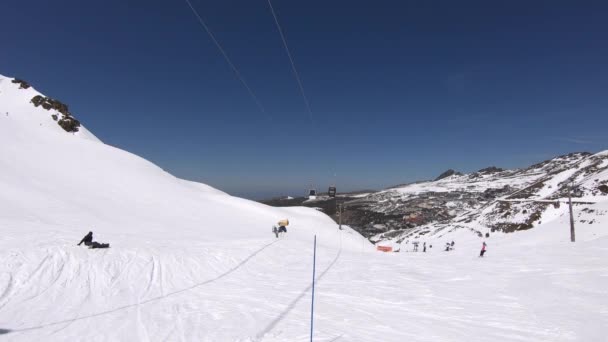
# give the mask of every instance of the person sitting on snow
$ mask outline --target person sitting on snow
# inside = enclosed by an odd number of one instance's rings
[[[79,243],[78,245],[80,245],[83,243],[90,248],[109,248],[109,244],[107,243],[100,243],[93,241],[93,233],[89,232]]]
[[[88,234],[84,236],[82,240],[77,244],[80,245],[83,243],[87,246],[89,246],[92,244],[93,238],[93,234],[94,233],[90,232]]]

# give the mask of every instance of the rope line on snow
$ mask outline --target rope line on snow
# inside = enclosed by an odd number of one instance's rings
[[[246,89],[249,94],[260,110],[260,111],[266,115],[268,119],[272,119],[265,110],[258,98],[250,87],[246,82],[240,72],[228,56],[227,54],[206,23],[194,7],[189,0],[185,0],[188,5],[193,13],[196,17],[201,25],[207,33],[214,43],[236,76]]]
[[[313,117],[311,108],[307,97],[305,94],[303,86],[301,80],[300,76],[297,70],[292,56],[289,49],[282,29],[280,25],[276,14],[272,5],[271,0],[267,0],[273,17],[287,55],[290,61],[293,73],[296,79],[301,94],[305,103],[309,116],[311,124],[313,123]]]
[[[0,329],[0,334],[4,334],[30,331],[66,323],[70,324],[77,321],[106,315],[121,311],[130,308],[135,307],[152,302],[161,300],[174,295],[189,291],[195,288],[209,284],[219,280],[234,272],[243,266],[258,254],[267,248],[282,240],[276,240],[263,246],[236,265],[223,273],[213,278],[193,285],[189,287],[174,291],[167,294],[155,297],[139,302],[125,305],[112,309],[84,316],[47,323],[36,326],[17,329]]]

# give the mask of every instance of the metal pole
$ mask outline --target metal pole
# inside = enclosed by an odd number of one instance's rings
[[[340,204],[338,204],[338,208],[339,222],[339,229],[342,230],[342,210],[343,212],[342,205]]]
[[[568,189],[569,189],[568,194],[569,203],[570,223],[570,228],[571,242],[575,242],[575,235],[574,220],[572,204],[571,195],[571,184]]]
[[[315,282],[316,260],[316,234],[314,237],[314,242],[313,263],[313,270],[312,287],[312,291],[311,312],[311,320],[310,327],[311,325],[310,336],[310,341],[312,342],[313,340],[313,334],[314,312],[314,302],[315,286]]]

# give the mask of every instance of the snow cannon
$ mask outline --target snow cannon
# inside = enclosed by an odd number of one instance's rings
[[[289,224],[289,220],[287,219],[282,219],[284,220],[280,220],[278,223],[278,226],[288,226]]]

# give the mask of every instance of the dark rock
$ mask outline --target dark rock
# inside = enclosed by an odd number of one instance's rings
[[[66,116],[59,120],[58,123],[66,132],[79,132],[80,122],[74,118],[70,116],[70,117]]]
[[[607,185],[603,184],[605,185],[600,185],[598,188],[602,193],[607,194],[608,194],[608,185]]]
[[[36,95],[31,99],[31,103],[36,107],[42,106],[45,110],[55,110],[61,114],[61,118],[56,114],[52,114],[52,118],[67,132],[78,132],[81,125],[79,121],[73,117],[69,111],[68,105],[63,103],[62,102],[52,98],[46,97],[40,95]]]
[[[45,99],[46,98],[40,95],[37,95],[31,99],[31,101],[34,105],[36,107],[40,106]]]
[[[439,175],[435,180],[436,181],[449,177],[453,175],[461,175],[463,174],[452,169],[448,169],[448,170]]]
[[[481,173],[493,173],[500,172],[504,171],[504,169],[493,166],[489,166],[491,167],[483,168],[476,172]]]
[[[30,88],[30,84],[25,81],[16,78],[12,80],[12,83],[19,84],[20,84],[19,89],[26,89]]]

